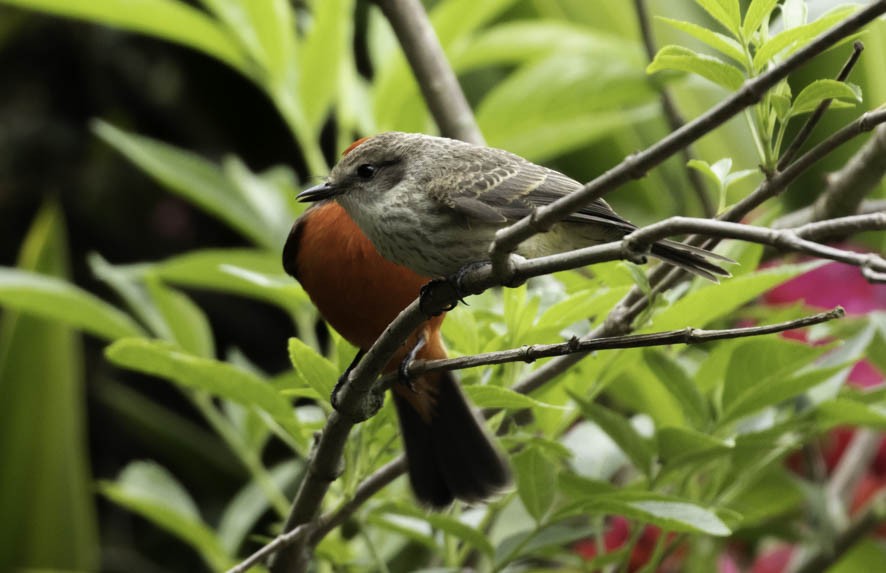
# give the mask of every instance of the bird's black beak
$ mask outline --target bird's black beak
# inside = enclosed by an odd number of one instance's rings
[[[298,194],[295,198],[300,202],[315,202],[336,196],[341,192],[341,190],[327,182],[307,189]]]

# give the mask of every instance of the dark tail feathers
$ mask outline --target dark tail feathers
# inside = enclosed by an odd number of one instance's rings
[[[504,459],[492,442],[490,437],[473,412],[450,371],[428,375],[437,377],[435,383],[437,389],[435,412],[428,424],[406,400],[393,393],[399,417],[408,465],[410,482],[418,500],[427,505],[440,508],[449,505],[456,499],[470,502],[486,500],[510,483],[510,472]]]
[[[728,271],[707,259],[712,259],[732,264],[736,262],[726,257],[700,248],[669,240],[664,240],[652,245],[651,254],[664,262],[681,268],[698,276],[714,282],[719,282],[719,276],[726,277],[732,276]]]

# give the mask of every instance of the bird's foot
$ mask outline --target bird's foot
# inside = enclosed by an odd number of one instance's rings
[[[464,284],[465,277],[476,269],[487,265],[487,262],[474,262],[466,265],[461,268],[452,276],[440,279],[435,279],[424,285],[420,291],[420,307],[423,313],[430,318],[436,316],[455,308],[459,302],[468,305],[464,299],[469,293]],[[447,301],[442,303],[439,301]]]
[[[424,335],[420,334],[417,339],[415,344],[410,350],[398,366],[398,372],[399,382],[405,385],[413,392],[417,392],[412,380],[408,373],[408,369],[413,363],[418,353],[426,344],[426,339]]]

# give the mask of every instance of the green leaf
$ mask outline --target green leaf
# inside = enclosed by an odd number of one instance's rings
[[[681,408],[687,420],[693,427],[702,428],[711,420],[708,405],[696,384],[677,362],[671,356],[660,350],[647,349],[643,351],[643,357],[649,368],[660,379],[662,383],[671,393]]]
[[[60,323],[4,309],[0,318],[0,469],[0,571],[50,570],[98,570],[100,550],[86,433],[83,352],[80,336]],[[47,202],[39,211],[23,243],[18,261],[22,273],[69,286],[58,278],[69,275],[67,229],[62,213],[56,202]]]
[[[528,396],[503,387],[488,385],[473,384],[463,386],[462,389],[476,406],[484,408],[521,409],[539,407],[561,409],[561,407],[542,402]]]
[[[745,39],[750,39],[751,37],[770,15],[777,5],[778,0],[752,0],[745,15],[742,25],[742,33]]]
[[[696,0],[696,3],[700,5],[705,11],[728,30],[736,37],[740,35],[741,21],[740,10],[738,0]]]
[[[145,34],[187,46],[220,60],[248,76],[248,59],[231,42],[225,30],[203,12],[179,1],[171,0],[103,0],[99,2],[92,0],[0,0],[2,3],[61,16],[79,19]]]
[[[697,464],[730,453],[734,447],[734,443],[718,439],[692,429],[673,427],[665,427],[657,429],[656,436],[659,454],[669,470],[677,466],[688,463]]]
[[[672,69],[697,74],[731,91],[739,90],[745,79],[743,73],[737,68],[715,57],[698,53],[685,47],[676,45],[668,45],[659,50],[654,59],[647,68],[647,73],[653,73],[659,71]]]
[[[784,282],[820,266],[820,261],[795,265],[783,265],[727,279],[721,285],[704,285],[666,308],[653,317],[653,327],[657,330],[668,330],[690,326],[701,328],[713,321],[728,315],[738,308],[770,289]]]
[[[206,391],[213,395],[230,400],[249,408],[258,408],[268,414],[285,429],[300,443],[304,444],[301,428],[290,404],[269,384],[253,374],[225,363],[192,355],[163,341],[138,339],[123,339],[111,345],[106,351],[107,358],[115,364],[144,373],[164,378],[190,389]]]
[[[442,513],[429,513],[418,508],[413,505],[397,504],[390,513],[419,519],[427,523],[435,529],[440,530],[460,540],[477,549],[488,556],[492,556],[494,552],[493,546],[485,534],[461,521],[455,516]]]
[[[251,480],[230,500],[220,518],[217,533],[219,542],[228,555],[236,555],[240,546],[258,521],[270,507],[267,497],[257,482]],[[302,464],[295,461],[291,461],[280,464],[269,471],[271,479],[278,488],[284,489],[291,485],[295,480],[302,468]]]
[[[843,371],[845,375],[848,371],[845,366],[837,366],[833,367],[817,369],[786,378],[768,378],[764,384],[759,384],[749,389],[730,403],[725,405],[722,422],[738,419],[766,407],[782,402],[826,381]]]
[[[822,403],[816,410],[816,421],[824,431],[835,427],[849,425],[871,427],[881,429],[886,429],[886,406],[879,404],[868,404],[844,398],[840,398]]]
[[[340,374],[335,366],[327,359],[319,354],[312,348],[297,338],[290,338],[288,347],[290,360],[299,378],[303,384],[314,389],[320,395],[324,401],[328,402]]]
[[[207,358],[215,357],[215,349],[211,329],[207,318],[200,308],[185,295],[166,286],[154,276],[149,276],[146,285],[151,297],[169,329],[170,333],[170,340],[176,343],[189,352]]]
[[[190,252],[158,263],[152,270],[164,281],[187,287],[207,289],[235,294],[269,302],[292,312],[311,306],[308,296],[296,281],[284,273],[280,261],[279,252],[245,249],[210,249]]]
[[[774,378],[788,378],[820,357],[827,349],[822,347],[814,347],[803,342],[777,337],[770,338],[754,338],[731,342],[734,346],[726,371],[722,395],[722,401],[725,407],[756,386],[764,384]]]
[[[560,300],[548,307],[537,320],[533,332],[548,331],[555,334],[581,320],[599,318],[611,309],[630,289],[629,287],[609,288],[611,289],[597,287],[579,291]]]
[[[647,475],[651,472],[652,467],[653,449],[649,442],[636,431],[627,418],[601,405],[583,400],[573,395],[573,399],[578,403],[586,417],[600,427],[622,450],[639,471]]]
[[[259,245],[276,250],[285,238],[285,230],[275,229],[259,216],[217,166],[194,154],[155,140],[127,133],[105,122],[97,121],[94,125],[94,130],[98,136],[163,185],[221,220]]]
[[[149,462],[133,462],[126,467],[115,482],[101,482],[99,488],[102,493],[113,502],[138,514],[171,533],[194,548],[212,570],[225,570],[235,564],[211,529],[200,518],[196,505],[187,492],[171,474],[160,466]]]
[[[24,312],[60,322],[110,341],[125,337],[144,336],[144,331],[129,316],[93,295],[63,280],[23,270],[4,268],[0,268],[0,304]]]
[[[541,522],[553,504],[557,479],[555,465],[541,449],[535,446],[530,446],[522,451],[512,456],[511,460],[516,473],[517,491],[524,506],[537,523]]]
[[[593,496],[582,499],[579,503],[586,511],[603,512],[612,515],[618,515],[656,525],[667,531],[694,533],[702,533],[713,536],[724,537],[730,535],[731,530],[715,513],[694,503],[649,492],[635,491],[621,491],[616,493]]]
[[[790,113],[791,117],[814,111],[823,100],[850,100],[857,103],[862,101],[861,89],[857,85],[830,79],[819,79],[809,84],[798,94],[793,103]]]
[[[745,57],[741,45],[735,40],[729,37],[693,23],[689,22],[662,17],[656,18],[681,31],[685,32],[741,65],[745,66]]]
[[[753,58],[754,70],[760,71],[781,52],[789,48],[794,51],[807,44],[818,35],[844,19],[856,11],[858,6],[845,6],[834,9],[812,23],[784,30],[771,38],[759,47]]]

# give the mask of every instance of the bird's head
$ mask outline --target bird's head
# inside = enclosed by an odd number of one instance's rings
[[[424,135],[395,132],[388,132],[358,140],[345,150],[341,159],[330,172],[326,182],[303,191],[296,198],[303,202],[314,202],[330,198],[336,198],[347,208],[349,204],[359,203],[365,206],[382,201],[408,176],[410,167],[420,161],[421,157],[431,152],[428,147],[433,147],[436,138]]]

